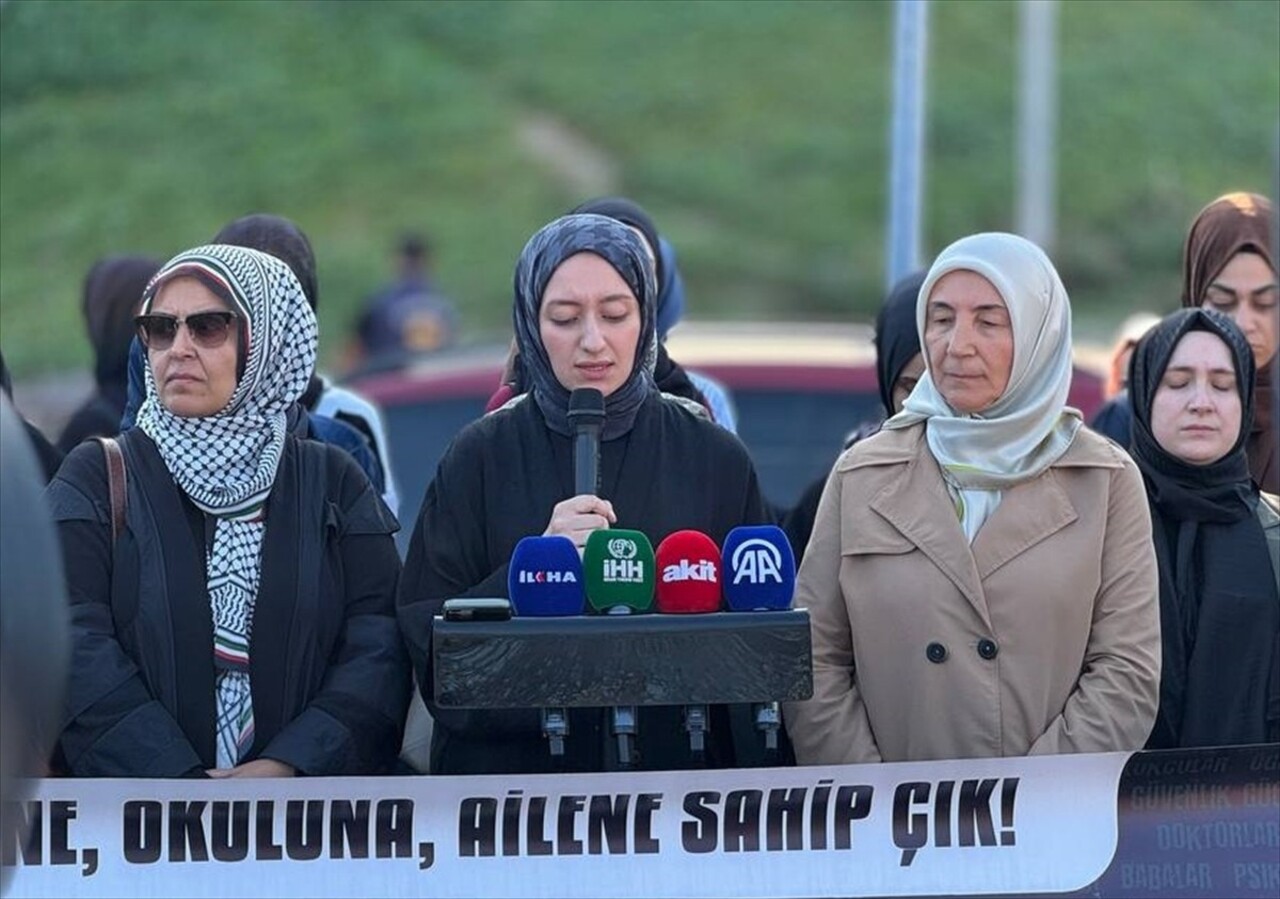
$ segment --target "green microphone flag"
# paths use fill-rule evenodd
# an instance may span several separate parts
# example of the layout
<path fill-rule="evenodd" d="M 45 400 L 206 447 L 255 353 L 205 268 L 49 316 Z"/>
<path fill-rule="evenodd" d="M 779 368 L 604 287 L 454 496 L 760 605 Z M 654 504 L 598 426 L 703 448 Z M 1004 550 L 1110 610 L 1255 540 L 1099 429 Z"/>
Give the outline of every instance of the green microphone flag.
<path fill-rule="evenodd" d="M 653 603 L 655 583 L 655 554 L 651 543 L 642 532 L 622 529 L 605 529 L 595 531 L 588 537 L 583 556 L 587 598 L 592 609 L 598 612 L 621 613 L 650 611 Z"/>

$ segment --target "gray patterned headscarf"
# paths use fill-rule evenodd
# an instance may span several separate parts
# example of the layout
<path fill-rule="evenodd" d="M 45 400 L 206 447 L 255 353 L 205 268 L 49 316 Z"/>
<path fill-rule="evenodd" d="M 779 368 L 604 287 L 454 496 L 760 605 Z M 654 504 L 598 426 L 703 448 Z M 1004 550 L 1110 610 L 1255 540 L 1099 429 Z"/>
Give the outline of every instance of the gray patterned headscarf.
<path fill-rule="evenodd" d="M 630 228 L 614 219 L 592 214 L 567 215 L 550 222 L 533 235 L 523 249 L 515 270 L 513 320 L 519 352 L 532 386 L 532 393 L 550 429 L 570 437 L 574 433 L 567 416 L 570 391 L 557 380 L 541 337 L 539 313 L 545 289 L 555 270 L 568 258 L 582 251 L 599 255 L 618 272 L 638 300 L 642 325 L 633 369 L 625 383 L 605 399 L 606 416 L 600 438 L 607 441 L 629 432 L 641 404 L 656 388 L 653 377 L 657 351 L 655 310 L 656 288 L 653 261 L 641 238 Z"/>
<path fill-rule="evenodd" d="M 253 745 L 254 729 L 249 659 L 252 620 L 260 576 L 261 545 L 265 527 L 262 511 L 275 479 L 286 435 L 286 411 L 303 394 L 314 369 L 318 339 L 317 321 L 294 274 L 284 262 L 253 249 L 211 244 L 181 253 L 165 264 L 148 285 L 140 311 L 148 314 L 162 285 L 175 278 L 191 276 L 216 283 L 232 298 L 241 333 L 242 373 L 226 407 L 211 416 L 186 418 L 173 414 L 161 403 L 150 365 L 145 369 L 146 397 L 138 414 L 138 426 L 153 440 L 164 463 L 177 484 L 201 510 L 217 517 L 213 543 L 206 556 L 206 581 L 214 628 L 217 766 L 224 769 L 236 765 Z"/>

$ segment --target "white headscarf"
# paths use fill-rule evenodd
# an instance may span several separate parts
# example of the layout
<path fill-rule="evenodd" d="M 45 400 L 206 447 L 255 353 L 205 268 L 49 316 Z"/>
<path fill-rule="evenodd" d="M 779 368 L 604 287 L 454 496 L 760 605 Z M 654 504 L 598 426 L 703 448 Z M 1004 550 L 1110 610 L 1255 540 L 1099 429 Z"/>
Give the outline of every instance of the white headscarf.
<path fill-rule="evenodd" d="M 147 396 L 139 411 L 138 426 L 151 438 L 174 481 L 200 509 L 218 518 L 212 546 L 206 555 L 206 580 L 214 632 L 217 767 L 234 767 L 251 748 L 255 734 L 250 677 L 251 627 L 260 577 L 261 548 L 265 525 L 261 513 L 274 482 L 286 437 L 286 412 L 305 390 L 314 369 L 318 339 L 317 321 L 292 270 L 277 258 L 251 249 L 211 244 L 178 254 L 156 274 L 144 295 L 141 312 L 149 312 L 162 284 L 180 276 L 197 276 L 218 282 L 233 301 L 241 335 L 247 334 L 247 352 L 242 373 L 226 407 L 210 416 L 185 418 L 172 413 L 162 404 L 149 364 L 145 373 Z"/>
<path fill-rule="evenodd" d="M 1072 375 L 1070 306 L 1067 293 L 1051 261 L 1039 247 L 1022 237 L 1005 233 L 982 233 L 960 239 L 945 249 L 930 268 L 917 299 L 917 323 L 926 369 L 901 411 L 886 422 L 885 428 L 903 428 L 925 420 L 927 442 L 955 499 L 961 524 L 970 543 L 998 505 L 1003 490 L 1039 476 L 1068 449 L 1082 423 L 1081 412 L 1065 405 Z M 939 279 L 955 270 L 970 270 L 989 280 L 1007 305 L 1013 332 L 1013 362 L 1008 384 L 995 404 L 979 413 L 965 414 L 951 408 L 932 381 L 925 333 L 928 297 Z"/>

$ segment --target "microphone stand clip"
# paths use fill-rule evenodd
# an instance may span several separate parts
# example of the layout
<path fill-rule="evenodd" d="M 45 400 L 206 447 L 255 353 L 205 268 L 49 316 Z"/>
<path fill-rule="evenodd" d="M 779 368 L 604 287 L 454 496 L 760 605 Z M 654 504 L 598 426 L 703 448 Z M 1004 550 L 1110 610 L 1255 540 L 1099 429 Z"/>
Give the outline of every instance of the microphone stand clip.
<path fill-rule="evenodd" d="M 617 741 L 618 761 L 620 771 L 634 768 L 634 740 L 638 731 L 637 706 L 619 706 L 612 709 L 612 732 Z"/>
<path fill-rule="evenodd" d="M 709 729 L 708 720 L 708 707 L 704 705 L 691 705 L 684 707 L 684 727 L 689 736 L 691 753 L 700 758 L 705 752 L 705 736 Z"/>
<path fill-rule="evenodd" d="M 755 707 L 755 722 L 757 729 L 763 733 L 765 740 L 765 749 L 771 752 L 778 749 L 778 735 L 781 725 L 780 707 L 777 701 L 759 704 Z"/>
<path fill-rule="evenodd" d="M 553 757 L 562 757 L 565 753 L 565 739 L 568 735 L 570 730 L 566 708 L 543 708 L 541 712 L 542 735 L 548 740 L 550 752 Z"/>

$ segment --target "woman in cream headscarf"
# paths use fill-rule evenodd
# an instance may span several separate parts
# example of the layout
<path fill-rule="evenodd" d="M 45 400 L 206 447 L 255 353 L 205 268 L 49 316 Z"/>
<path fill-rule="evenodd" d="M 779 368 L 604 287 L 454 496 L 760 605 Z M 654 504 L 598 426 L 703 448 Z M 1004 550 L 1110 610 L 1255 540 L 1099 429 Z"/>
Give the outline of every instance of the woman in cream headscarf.
<path fill-rule="evenodd" d="M 927 369 L 902 409 L 876 436 L 858 444 L 839 458 L 827 484 L 797 586 L 796 605 L 810 610 L 813 636 L 814 697 L 786 707 L 787 727 L 802 765 L 1135 749 L 1142 747 L 1154 720 L 1161 665 L 1156 571 L 1141 479 L 1132 461 L 1112 444 L 1081 427 L 1079 411 L 1064 406 L 1072 376 L 1069 298 L 1051 262 L 1037 246 L 1015 235 L 990 233 L 958 240 L 936 259 L 918 294 L 917 318 Z"/>

